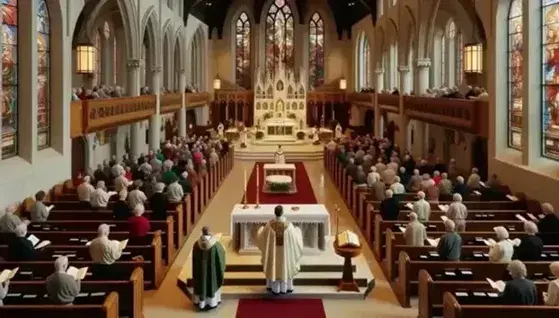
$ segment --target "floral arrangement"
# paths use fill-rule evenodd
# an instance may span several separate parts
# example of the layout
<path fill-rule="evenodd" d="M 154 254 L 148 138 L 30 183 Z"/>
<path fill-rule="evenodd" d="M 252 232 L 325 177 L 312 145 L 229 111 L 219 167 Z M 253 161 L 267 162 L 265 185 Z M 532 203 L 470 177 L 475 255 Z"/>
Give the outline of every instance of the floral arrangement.
<path fill-rule="evenodd" d="M 260 130 L 258 130 L 257 132 L 256 130 L 255 137 L 258 140 L 263 138 L 264 136 L 264 132 Z"/>
<path fill-rule="evenodd" d="M 287 114 L 287 118 L 295 120 L 297 118 L 295 113 L 291 113 L 291 112 Z"/>
<path fill-rule="evenodd" d="M 243 148 L 247 148 L 247 145 L 245 143 L 241 143 L 240 147 Z"/>
<path fill-rule="evenodd" d="M 306 139 L 305 138 L 305 132 L 303 131 L 299 131 L 296 133 L 297 139 L 302 140 Z"/>
<path fill-rule="evenodd" d="M 264 120 L 267 120 L 272 118 L 273 116 L 273 112 L 268 112 L 263 115 Z"/>
<path fill-rule="evenodd" d="M 284 182 L 269 182 L 269 187 L 271 191 L 276 192 L 285 192 L 289 191 L 290 187 L 290 183 Z"/>

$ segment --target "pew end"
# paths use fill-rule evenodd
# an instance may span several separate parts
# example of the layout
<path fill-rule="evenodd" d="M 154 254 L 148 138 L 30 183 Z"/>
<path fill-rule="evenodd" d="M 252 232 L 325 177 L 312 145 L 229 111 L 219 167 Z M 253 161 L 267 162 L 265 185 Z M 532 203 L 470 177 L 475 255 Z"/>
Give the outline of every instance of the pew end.
<path fill-rule="evenodd" d="M 433 280 L 431 276 L 427 271 L 423 269 L 419 271 L 419 276 L 418 299 L 418 318 L 428 318 L 432 317 L 431 303 L 429 297 L 430 299 L 430 289 L 429 285 Z"/>
<path fill-rule="evenodd" d="M 398 268 L 398 275 L 397 282 L 392 283 L 396 296 L 402 307 L 409 308 L 411 307 L 410 302 L 410 284 L 409 279 L 407 276 L 409 272 L 409 265 L 410 259 L 409 255 L 405 252 L 401 251 L 398 257 L 399 261 Z"/>
<path fill-rule="evenodd" d="M 381 262 L 383 270 L 385 271 L 385 275 L 388 280 L 391 281 L 393 280 L 393 263 L 394 265 L 393 257 L 393 253 L 394 235 L 391 229 L 387 229 L 385 232 L 385 250 L 384 257 Z"/>

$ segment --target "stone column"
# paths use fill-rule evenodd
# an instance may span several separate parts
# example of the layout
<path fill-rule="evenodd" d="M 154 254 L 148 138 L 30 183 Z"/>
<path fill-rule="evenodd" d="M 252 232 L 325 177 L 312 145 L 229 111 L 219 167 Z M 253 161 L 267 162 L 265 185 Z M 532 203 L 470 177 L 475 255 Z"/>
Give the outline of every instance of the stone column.
<path fill-rule="evenodd" d="M 431 61 L 428 57 L 424 59 L 418 59 L 417 62 L 417 70 L 418 68 L 417 77 L 418 75 L 417 82 L 417 88 L 416 95 L 420 96 L 426 92 L 426 91 L 429 87 L 429 69 L 431 65 Z"/>
<path fill-rule="evenodd" d="M 410 93 L 409 82 L 410 71 L 409 67 L 404 65 L 405 66 L 399 66 L 398 69 L 400 80 L 399 87 L 400 85 L 399 108 L 399 129 L 396 140 L 401 149 L 407 148 L 407 128 L 409 120 L 405 114 L 404 95 Z"/>
<path fill-rule="evenodd" d="M 376 92 L 380 93 L 383 89 L 384 91 L 384 70 L 383 68 L 379 68 L 375 70 L 376 78 Z"/>
<path fill-rule="evenodd" d="M 127 85 L 126 90 L 129 96 L 134 97 L 140 95 L 140 68 L 142 64 L 142 59 L 132 59 L 127 61 L 127 68 L 128 72 L 127 77 Z M 138 157 L 141 151 L 142 138 L 140 122 L 130 124 L 130 155 Z"/>
<path fill-rule="evenodd" d="M 153 87 L 153 93 L 156 97 L 156 113 L 150 118 L 149 125 L 149 148 L 154 151 L 160 148 L 160 143 L 161 135 L 160 137 L 161 127 L 161 113 L 160 109 L 161 101 L 161 94 L 160 90 L 161 86 L 161 76 L 162 68 L 158 66 L 152 67 L 151 71 Z"/>
<path fill-rule="evenodd" d="M 399 90 L 401 94 L 409 94 L 411 90 L 410 80 L 409 78 L 411 74 L 410 73 L 410 68 L 406 65 L 402 66 L 398 66 L 398 71 L 400 74 L 400 82 L 399 84 L 400 88 Z"/>
<path fill-rule="evenodd" d="M 179 128 L 179 136 L 182 137 L 186 137 L 187 133 L 186 114 L 186 96 L 185 92 L 186 84 L 186 77 L 185 70 L 183 69 L 178 70 L 179 76 L 179 90 L 182 94 L 182 106 L 180 110 L 179 111 L 179 124 L 178 122 Z"/>

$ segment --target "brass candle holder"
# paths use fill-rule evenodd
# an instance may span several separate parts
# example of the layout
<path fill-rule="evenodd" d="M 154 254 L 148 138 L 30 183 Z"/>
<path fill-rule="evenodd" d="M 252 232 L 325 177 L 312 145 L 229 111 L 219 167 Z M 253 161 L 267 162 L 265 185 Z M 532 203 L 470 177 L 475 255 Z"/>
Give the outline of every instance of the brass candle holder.
<path fill-rule="evenodd" d="M 260 166 L 256 165 L 256 204 L 254 208 L 257 209 L 261 208 L 260 207 L 259 202 L 259 189 L 260 186 L 259 181 L 259 167 Z"/>

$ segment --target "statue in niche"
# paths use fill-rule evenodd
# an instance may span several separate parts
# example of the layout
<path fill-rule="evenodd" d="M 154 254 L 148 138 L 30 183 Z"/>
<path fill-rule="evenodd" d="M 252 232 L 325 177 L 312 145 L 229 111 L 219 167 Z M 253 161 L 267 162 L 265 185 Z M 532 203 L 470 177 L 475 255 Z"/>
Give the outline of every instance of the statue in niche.
<path fill-rule="evenodd" d="M 284 85 L 283 80 L 282 82 L 281 80 L 277 82 L 276 89 L 278 91 L 283 91 L 284 87 Z"/>

